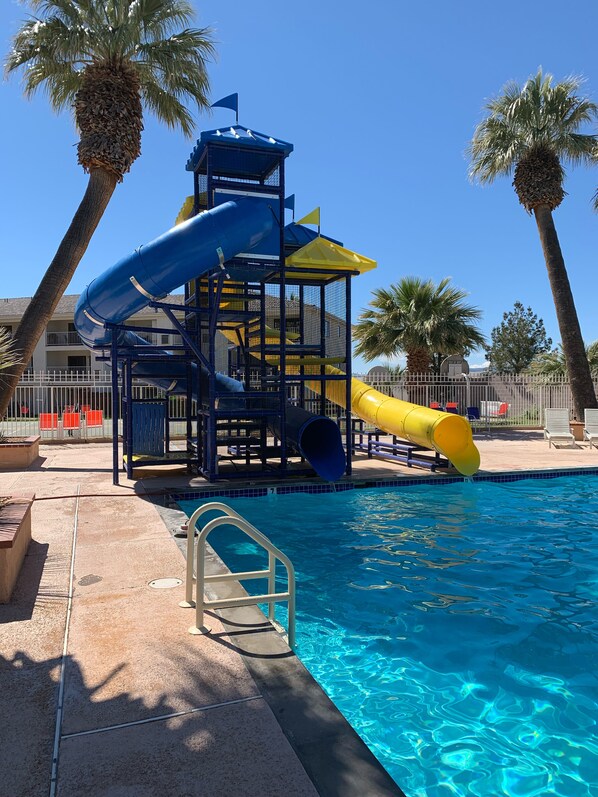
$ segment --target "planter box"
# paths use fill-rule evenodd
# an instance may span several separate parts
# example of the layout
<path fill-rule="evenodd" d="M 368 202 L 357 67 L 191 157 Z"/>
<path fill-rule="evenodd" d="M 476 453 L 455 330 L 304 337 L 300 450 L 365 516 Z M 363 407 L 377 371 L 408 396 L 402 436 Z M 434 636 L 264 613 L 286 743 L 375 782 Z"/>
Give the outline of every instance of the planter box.
<path fill-rule="evenodd" d="M 34 495 L 25 495 L 11 497 L 11 503 L 0 509 L 0 604 L 9 602 L 31 539 L 31 511 Z"/>
<path fill-rule="evenodd" d="M 570 421 L 570 428 L 572 435 L 573 433 L 575 441 L 583 441 L 584 422 L 580 421 Z"/>
<path fill-rule="evenodd" d="M 0 443 L 0 470 L 15 469 L 21 469 L 26 468 L 39 457 L 39 447 L 40 435 L 28 437 L 8 439 L 8 442 Z"/>

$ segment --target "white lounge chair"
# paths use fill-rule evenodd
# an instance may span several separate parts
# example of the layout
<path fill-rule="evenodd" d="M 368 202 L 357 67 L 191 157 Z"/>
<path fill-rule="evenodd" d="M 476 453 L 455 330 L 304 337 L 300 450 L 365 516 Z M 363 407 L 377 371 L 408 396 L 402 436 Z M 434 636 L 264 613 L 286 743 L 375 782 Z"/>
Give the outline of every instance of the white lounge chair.
<path fill-rule="evenodd" d="M 598 409 L 585 409 L 584 414 L 584 439 L 590 441 L 590 448 L 592 448 L 595 441 L 598 441 Z"/>
<path fill-rule="evenodd" d="M 545 408 L 545 419 L 544 438 L 548 440 L 550 448 L 553 442 L 561 441 L 562 442 L 566 441 L 571 445 L 575 445 L 575 439 L 570 430 L 569 419 L 569 410 L 566 408 Z"/>

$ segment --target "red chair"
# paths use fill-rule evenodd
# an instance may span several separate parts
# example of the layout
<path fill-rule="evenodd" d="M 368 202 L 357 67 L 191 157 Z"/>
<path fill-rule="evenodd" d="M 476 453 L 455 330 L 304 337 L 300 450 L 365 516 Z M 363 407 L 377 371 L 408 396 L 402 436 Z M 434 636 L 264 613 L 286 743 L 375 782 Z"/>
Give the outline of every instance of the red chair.
<path fill-rule="evenodd" d="M 58 413 L 40 413 L 39 418 L 39 427 L 40 431 L 44 431 L 53 430 L 58 428 Z"/>
<path fill-rule="evenodd" d="M 92 410 L 88 409 L 86 416 L 86 424 L 87 428 L 99 427 L 103 426 L 103 410 Z"/>
<path fill-rule="evenodd" d="M 80 429 L 81 423 L 81 416 L 79 412 L 63 412 L 62 419 L 63 426 L 63 430 L 68 430 L 70 431 Z"/>
<path fill-rule="evenodd" d="M 81 413 L 84 415 L 86 415 L 91 409 L 90 405 L 82 405 L 81 408 Z"/>
<path fill-rule="evenodd" d="M 457 414 L 458 410 L 458 403 L 454 402 L 447 402 L 446 405 L 446 412 L 450 413 Z"/>
<path fill-rule="evenodd" d="M 502 402 L 504 403 L 501 403 L 497 413 L 496 417 L 500 419 L 500 418 L 504 419 L 507 417 L 510 406 L 507 402 Z"/>
<path fill-rule="evenodd" d="M 429 403 L 429 408 L 441 411 L 443 409 L 439 402 L 434 401 Z"/>

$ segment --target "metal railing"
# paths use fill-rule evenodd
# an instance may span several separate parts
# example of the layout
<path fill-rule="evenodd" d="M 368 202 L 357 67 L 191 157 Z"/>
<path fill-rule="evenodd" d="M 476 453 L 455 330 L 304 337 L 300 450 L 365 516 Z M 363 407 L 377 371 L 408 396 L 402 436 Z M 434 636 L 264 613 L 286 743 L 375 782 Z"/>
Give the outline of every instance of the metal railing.
<path fill-rule="evenodd" d="M 275 602 L 284 602 L 288 604 L 288 645 L 293 649 L 295 642 L 295 575 L 294 568 L 289 558 L 281 551 L 262 533 L 248 522 L 238 513 L 227 505 L 219 502 L 211 502 L 198 508 L 192 515 L 187 524 L 187 556 L 185 598 L 179 605 L 184 608 L 195 608 L 195 625 L 189 628 L 190 634 L 200 634 L 209 633 L 210 629 L 204 625 L 204 611 L 208 608 L 230 608 L 268 603 L 268 619 L 275 623 Z M 213 530 L 225 525 L 234 526 L 249 537 L 268 553 L 268 569 L 261 571 L 232 572 L 210 575 L 205 575 L 206 542 L 209 535 Z M 268 592 L 265 594 L 224 599 L 206 600 L 204 592 L 206 583 L 221 581 L 237 581 L 268 578 Z M 197 540 L 195 578 L 196 585 L 195 600 L 193 598 L 195 529 L 199 518 L 204 514 L 211 511 L 221 511 L 224 515 L 211 520 L 200 531 Z M 276 564 L 278 560 L 287 568 L 288 588 L 286 592 L 276 592 Z"/>
<path fill-rule="evenodd" d="M 572 416 L 573 405 L 569 383 L 565 376 L 546 377 L 527 375 L 472 373 L 467 378 L 429 375 L 398 376 L 356 375 L 361 380 L 389 396 L 427 406 L 435 402 L 443 406 L 450 402 L 457 404 L 457 412 L 466 416 L 468 406 L 479 410 L 480 421 L 473 424 L 478 427 L 493 428 L 515 427 L 544 428 L 544 409 L 548 407 L 568 407 Z M 90 436 L 107 438 L 111 437 L 112 399 L 111 374 L 107 371 L 78 371 L 58 369 L 41 372 L 26 371 L 17 388 L 4 418 L 0 423 L 0 431 L 9 436 L 27 436 L 40 433 L 40 413 L 58 413 L 59 417 L 70 406 L 75 412 L 86 406 L 93 410 L 102 410 L 105 422 L 102 429 L 89 430 Z M 154 386 L 137 383 L 134 387 L 134 398 L 163 398 L 165 392 Z M 186 396 L 178 395 L 169 398 L 172 417 L 183 419 L 186 414 Z M 318 414 L 322 411 L 321 397 L 305 387 L 305 408 Z M 43 438 L 71 440 L 73 436 L 64 434 L 59 427 L 42 433 Z M 324 413 L 335 419 L 341 417 L 343 410 L 327 400 Z M 171 422 L 170 432 L 173 436 L 186 435 L 186 423 Z M 287 398 L 294 403 L 299 402 L 299 387 L 290 384 Z M 506 414 L 498 412 L 502 404 L 509 405 Z"/>
<path fill-rule="evenodd" d="M 74 331 L 55 331 L 46 333 L 46 346 L 73 346 L 84 347 L 84 344 L 78 332 Z"/>
<path fill-rule="evenodd" d="M 391 376 L 377 375 L 355 375 L 364 382 L 389 396 L 425 406 L 436 403 L 444 407 L 450 402 L 457 404 L 457 413 L 467 416 L 467 407 L 473 407 L 478 409 L 483 426 L 544 428 L 544 408 L 549 407 L 567 407 L 573 418 L 573 402 L 568 377 L 560 375 L 534 375 L 500 374 L 481 372 L 468 374 L 467 377 L 426 374 Z M 507 415 L 498 415 L 498 408 L 503 404 L 508 404 Z M 598 380 L 593 385 L 598 391 Z"/>

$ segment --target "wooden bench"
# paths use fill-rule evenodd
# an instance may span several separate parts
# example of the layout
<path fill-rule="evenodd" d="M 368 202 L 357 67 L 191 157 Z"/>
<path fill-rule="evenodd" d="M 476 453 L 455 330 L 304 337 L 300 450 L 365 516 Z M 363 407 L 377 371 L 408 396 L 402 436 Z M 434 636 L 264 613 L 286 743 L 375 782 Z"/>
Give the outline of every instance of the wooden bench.
<path fill-rule="evenodd" d="M 11 502 L 0 509 L 0 604 L 4 604 L 9 602 L 31 539 L 31 508 L 35 495 L 19 495 L 11 498 Z"/>

